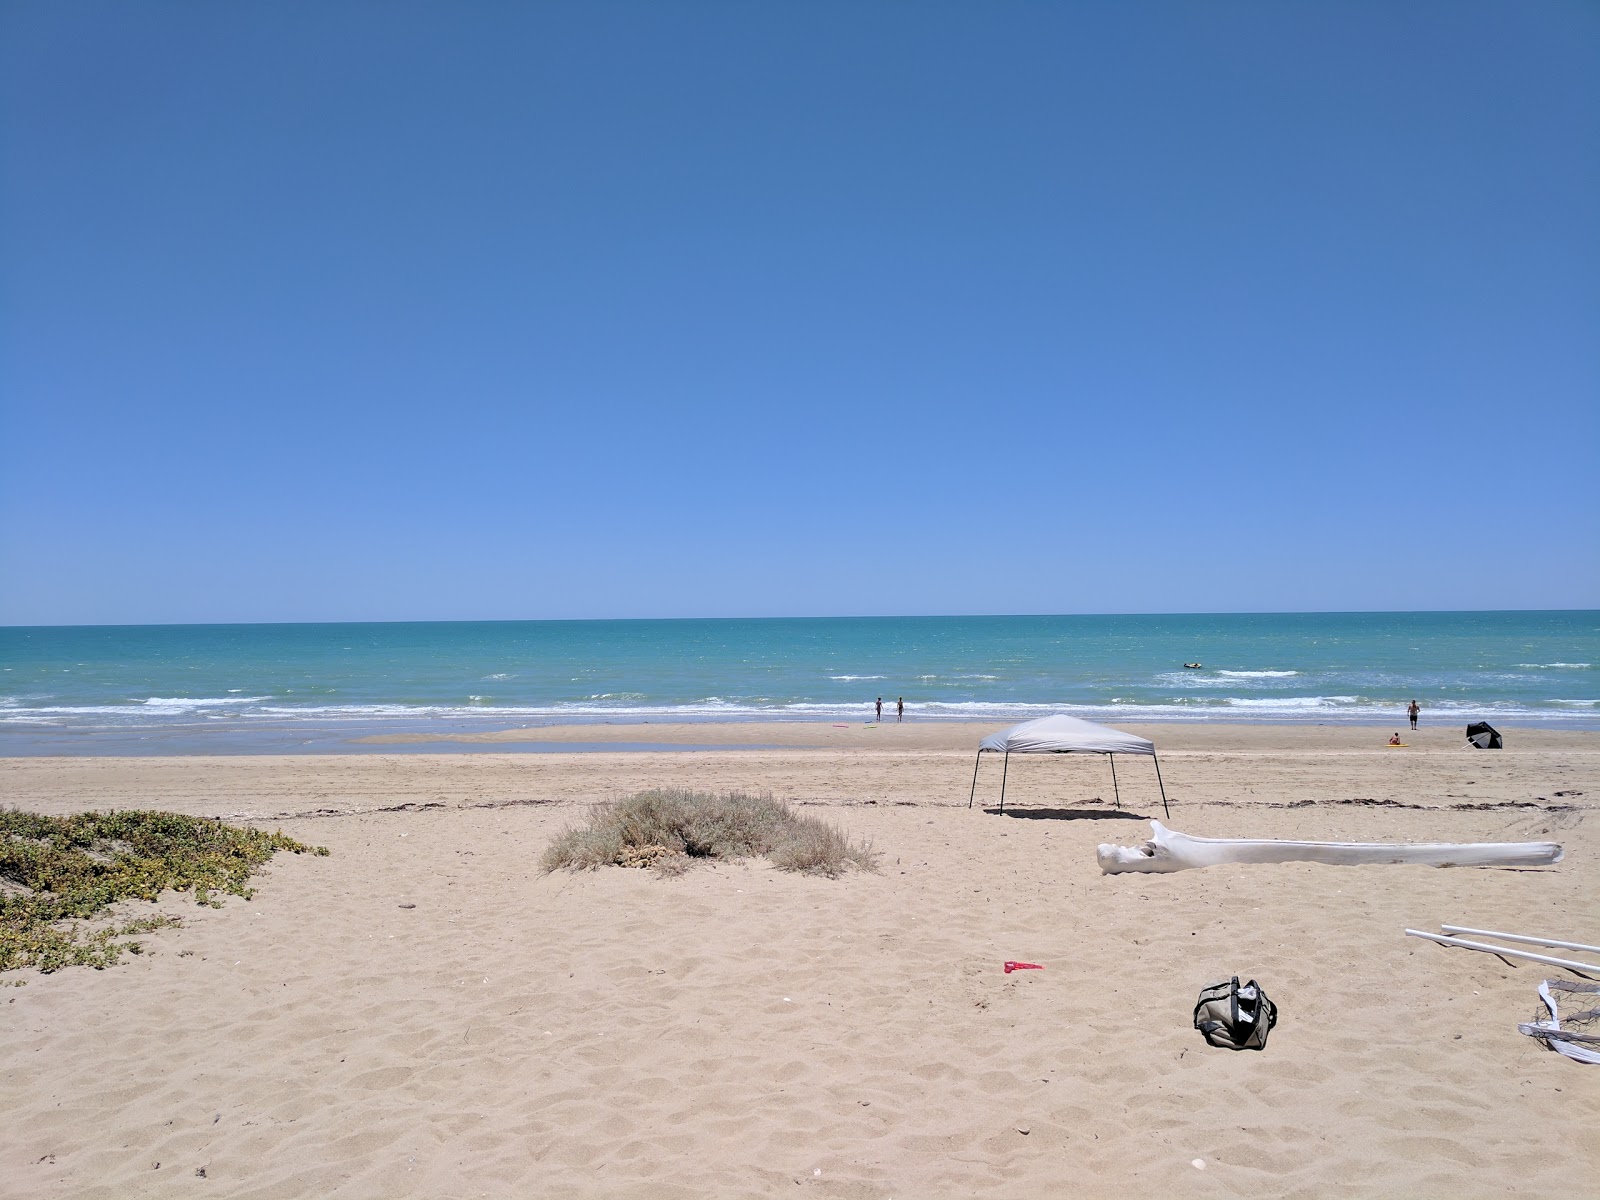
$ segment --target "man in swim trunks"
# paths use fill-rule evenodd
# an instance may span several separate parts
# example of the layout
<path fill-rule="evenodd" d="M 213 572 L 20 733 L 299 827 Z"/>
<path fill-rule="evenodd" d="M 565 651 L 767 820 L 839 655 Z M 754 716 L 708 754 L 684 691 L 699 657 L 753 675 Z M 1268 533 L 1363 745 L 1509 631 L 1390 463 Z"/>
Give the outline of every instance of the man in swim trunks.
<path fill-rule="evenodd" d="M 904 708 L 903 696 L 897 699 L 897 721 L 903 722 Z"/>
<path fill-rule="evenodd" d="M 882 715 L 882 699 L 881 696 L 876 699 L 875 714 L 875 720 L 881 723 Z"/>
<path fill-rule="evenodd" d="M 1417 728 L 1417 724 L 1420 707 L 1417 701 L 1414 698 L 1410 703 L 1407 710 L 1410 722 L 1410 727 L 1413 731 Z"/>

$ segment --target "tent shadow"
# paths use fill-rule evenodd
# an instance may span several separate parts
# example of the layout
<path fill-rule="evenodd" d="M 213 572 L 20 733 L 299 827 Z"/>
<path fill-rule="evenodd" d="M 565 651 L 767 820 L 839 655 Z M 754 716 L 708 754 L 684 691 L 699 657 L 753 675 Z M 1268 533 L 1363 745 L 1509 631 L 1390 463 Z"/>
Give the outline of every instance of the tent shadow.
<path fill-rule="evenodd" d="M 986 807 L 982 810 L 988 814 L 1020 819 L 1041 820 L 1122 820 L 1143 822 L 1152 819 L 1136 813 L 1117 810 L 1095 809 L 1027 808 L 1000 809 L 996 807 Z"/>

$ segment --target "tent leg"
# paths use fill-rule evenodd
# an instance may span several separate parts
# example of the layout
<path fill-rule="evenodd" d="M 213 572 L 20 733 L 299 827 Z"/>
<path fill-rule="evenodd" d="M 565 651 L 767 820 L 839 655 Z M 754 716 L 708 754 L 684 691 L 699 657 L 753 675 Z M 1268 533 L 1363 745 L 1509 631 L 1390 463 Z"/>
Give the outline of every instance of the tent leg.
<path fill-rule="evenodd" d="M 1159 757 L 1153 754 L 1152 755 L 1153 760 L 1157 774 L 1163 802 L 1164 813 L 1170 820 L 1170 811 L 1165 794 L 1164 787 L 1159 766 Z"/>
<path fill-rule="evenodd" d="M 1108 754 L 1108 759 L 1110 763 L 1114 787 L 1114 793 L 1117 811 L 1121 812 L 1120 799 L 1120 792 L 1118 788 L 1115 767 L 1114 754 Z"/>
<path fill-rule="evenodd" d="M 1002 789 L 999 804 L 999 810 L 1003 812 L 1005 789 L 1008 770 L 1009 752 L 1007 749 L 1003 763 Z"/>
<path fill-rule="evenodd" d="M 978 770 L 981 763 L 981 749 L 975 759 L 975 765 L 971 791 L 969 791 L 969 810 L 972 806 Z"/>

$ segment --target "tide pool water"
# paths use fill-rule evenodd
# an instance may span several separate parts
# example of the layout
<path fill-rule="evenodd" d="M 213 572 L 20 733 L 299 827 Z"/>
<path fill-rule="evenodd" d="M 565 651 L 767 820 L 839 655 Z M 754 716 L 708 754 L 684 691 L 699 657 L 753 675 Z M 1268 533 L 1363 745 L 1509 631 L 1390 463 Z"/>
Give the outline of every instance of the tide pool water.
<path fill-rule="evenodd" d="M 908 719 L 1008 720 L 1062 711 L 1101 721 L 1354 722 L 1401 725 L 1407 701 L 1419 700 L 1425 725 L 1476 721 L 1600 729 L 1600 611 L 1535 612 L 837 618 L 0 628 L 0 754 L 198 750 L 239 753 L 253 748 L 340 747 L 349 736 L 378 731 L 444 732 L 572 722 L 868 720 L 880 695 L 888 718 L 904 696 Z"/>

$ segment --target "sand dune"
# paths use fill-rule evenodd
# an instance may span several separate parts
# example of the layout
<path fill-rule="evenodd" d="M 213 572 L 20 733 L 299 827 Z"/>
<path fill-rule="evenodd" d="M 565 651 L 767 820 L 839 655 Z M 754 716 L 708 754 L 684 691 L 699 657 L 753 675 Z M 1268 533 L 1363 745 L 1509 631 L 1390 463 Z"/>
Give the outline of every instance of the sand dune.
<path fill-rule="evenodd" d="M 1101 876 L 1094 845 L 1142 840 L 1160 800 L 1136 763 L 1119 772 L 1126 814 L 1110 808 L 1110 780 L 1095 761 L 1013 760 L 1005 816 L 966 806 L 976 731 L 955 727 L 772 731 L 695 727 L 694 739 L 784 748 L 701 752 L 0 761 L 7 801 L 44 812 L 131 805 L 252 818 L 332 849 L 331 858 L 278 857 L 253 900 L 211 910 L 165 901 L 187 924 L 147 938 L 152 953 L 105 972 L 64 971 L 0 989 L 0 1194 L 8 1196 L 894 1196 L 1217 1195 L 1328 1196 L 1586 1194 L 1600 1165 L 1600 1077 L 1519 1035 L 1544 969 L 1402 938 L 1400 928 L 1448 921 L 1600 941 L 1599 735 L 1519 734 L 1500 755 L 1462 749 L 1455 731 L 1424 731 L 1408 752 L 1384 750 L 1377 730 L 1157 729 L 1177 829 L 1214 836 L 1467 841 L 1552 837 L 1568 846 L 1562 866 L 1538 871 L 1282 866 L 1220 868 L 1171 876 Z M 535 866 L 543 845 L 594 801 L 653 784 L 772 790 L 876 844 L 882 871 L 833 881 L 784 875 L 759 862 L 702 867 L 675 881 L 627 870 L 543 876 Z M 1235 972 L 1261 980 L 1283 1013 L 1265 1053 L 1240 1055 L 1207 1047 L 1189 1025 L 1199 987 Z M 1006 976 L 1006 958 L 1045 966 Z"/>

